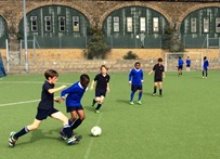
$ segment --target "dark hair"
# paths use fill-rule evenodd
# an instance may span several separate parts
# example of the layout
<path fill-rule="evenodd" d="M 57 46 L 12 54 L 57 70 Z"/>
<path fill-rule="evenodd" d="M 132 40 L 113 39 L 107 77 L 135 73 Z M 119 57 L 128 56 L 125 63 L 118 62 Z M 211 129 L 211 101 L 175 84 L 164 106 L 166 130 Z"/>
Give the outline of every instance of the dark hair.
<path fill-rule="evenodd" d="M 135 62 L 134 66 L 135 65 L 136 66 L 137 65 L 141 65 L 141 63 L 139 62 Z"/>
<path fill-rule="evenodd" d="M 180 57 L 179 55 L 179 59 L 182 59 L 181 55 Z"/>
<path fill-rule="evenodd" d="M 158 58 L 158 62 L 163 62 L 163 59 L 162 58 Z"/>
<path fill-rule="evenodd" d="M 80 79 L 81 83 L 83 81 L 90 81 L 90 78 L 88 74 L 81 74 Z"/>
<path fill-rule="evenodd" d="M 101 65 L 100 67 L 100 71 L 103 67 L 107 70 L 108 70 L 108 67 L 105 65 Z"/>
<path fill-rule="evenodd" d="M 207 58 L 205 55 L 203 59 L 206 60 Z"/>
<path fill-rule="evenodd" d="M 44 75 L 47 80 L 50 78 L 57 77 L 59 76 L 58 72 L 56 70 L 52 69 L 49 69 L 45 71 Z"/>

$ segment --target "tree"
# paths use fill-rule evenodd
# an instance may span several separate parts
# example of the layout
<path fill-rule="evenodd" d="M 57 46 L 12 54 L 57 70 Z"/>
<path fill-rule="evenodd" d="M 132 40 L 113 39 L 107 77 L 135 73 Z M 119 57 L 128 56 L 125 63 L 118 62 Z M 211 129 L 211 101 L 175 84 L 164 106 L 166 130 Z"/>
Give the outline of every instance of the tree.
<path fill-rule="evenodd" d="M 90 29 L 88 33 L 90 38 L 87 46 L 87 50 L 85 52 L 85 57 L 88 59 L 95 59 L 93 58 L 100 59 L 105 59 L 107 54 L 109 53 L 111 49 L 110 48 L 107 44 L 104 38 L 103 31 L 96 26 L 96 27 Z"/>

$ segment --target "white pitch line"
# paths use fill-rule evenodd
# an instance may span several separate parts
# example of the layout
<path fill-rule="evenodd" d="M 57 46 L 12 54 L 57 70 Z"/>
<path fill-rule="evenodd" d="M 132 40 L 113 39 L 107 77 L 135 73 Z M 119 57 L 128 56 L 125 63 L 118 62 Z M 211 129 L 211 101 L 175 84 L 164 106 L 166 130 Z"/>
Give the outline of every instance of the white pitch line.
<path fill-rule="evenodd" d="M 84 159 L 89 159 L 89 157 L 92 147 L 93 144 L 95 139 L 93 138 L 91 138 L 89 145 L 84 156 Z M 98 119 L 95 124 L 95 125 L 99 125 L 102 117 L 102 114 L 98 114 L 100 115 Z"/>
<path fill-rule="evenodd" d="M 8 83 L 11 84 L 11 83 L 16 84 L 43 84 L 43 82 L 41 81 L 1 81 L 0 84 Z M 74 83 L 64 82 L 57 82 L 57 84 L 66 84 L 70 85 Z"/>
<path fill-rule="evenodd" d="M 13 105 L 17 105 L 31 103 L 37 102 L 40 100 L 38 99 L 34 99 L 36 100 L 24 101 L 20 102 L 8 103 L 4 104 L 0 104 L 0 107 L 4 107 Z"/>

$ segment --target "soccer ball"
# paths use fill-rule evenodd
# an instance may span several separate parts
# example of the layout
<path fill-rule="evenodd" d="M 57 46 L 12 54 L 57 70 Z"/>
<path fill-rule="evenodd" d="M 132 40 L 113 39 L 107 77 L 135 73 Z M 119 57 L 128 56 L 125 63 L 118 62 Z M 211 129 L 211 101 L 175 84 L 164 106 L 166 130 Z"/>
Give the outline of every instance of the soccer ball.
<path fill-rule="evenodd" d="M 102 130 L 99 126 L 95 126 L 93 127 L 92 127 L 91 131 L 91 135 L 94 136 L 100 136 L 102 132 Z"/>

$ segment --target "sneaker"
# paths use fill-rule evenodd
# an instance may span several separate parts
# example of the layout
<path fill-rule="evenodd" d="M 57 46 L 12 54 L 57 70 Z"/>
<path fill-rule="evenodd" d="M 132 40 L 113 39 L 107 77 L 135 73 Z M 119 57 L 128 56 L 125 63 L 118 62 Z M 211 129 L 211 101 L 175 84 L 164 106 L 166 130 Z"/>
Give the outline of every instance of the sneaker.
<path fill-rule="evenodd" d="M 69 138 L 66 140 L 66 141 L 68 145 L 73 145 L 78 144 L 82 137 L 83 136 L 73 136 Z"/>
<path fill-rule="evenodd" d="M 203 76 L 202 78 L 204 79 L 206 77 Z"/>
<path fill-rule="evenodd" d="M 17 132 L 12 132 L 11 131 L 10 136 L 8 140 L 8 143 L 10 147 L 14 147 L 17 140 L 14 138 L 14 136 L 16 133 Z"/>
<path fill-rule="evenodd" d="M 157 94 L 155 93 L 151 94 L 154 96 Z"/>
<path fill-rule="evenodd" d="M 142 102 L 140 101 L 136 102 L 140 105 L 142 105 Z"/>
<path fill-rule="evenodd" d="M 60 134 L 61 139 L 65 141 L 68 139 L 66 135 L 64 134 L 63 129 L 61 129 Z"/>
<path fill-rule="evenodd" d="M 132 101 L 130 101 L 130 105 L 134 105 L 134 102 Z"/>
<path fill-rule="evenodd" d="M 95 110 L 95 113 L 99 114 L 101 112 L 99 110 Z"/>

